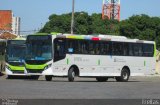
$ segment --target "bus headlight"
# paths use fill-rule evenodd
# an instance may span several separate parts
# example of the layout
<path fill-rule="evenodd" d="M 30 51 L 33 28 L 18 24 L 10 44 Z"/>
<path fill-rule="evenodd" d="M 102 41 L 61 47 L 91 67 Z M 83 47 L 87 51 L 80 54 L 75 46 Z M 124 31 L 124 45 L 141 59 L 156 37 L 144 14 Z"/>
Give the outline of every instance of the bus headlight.
<path fill-rule="evenodd" d="M 45 66 L 44 70 L 45 70 L 51 67 L 53 65 L 51 64 L 47 64 L 49 65 Z"/>
<path fill-rule="evenodd" d="M 10 67 L 6 65 L 6 67 L 9 71 L 10 70 L 12 69 Z"/>

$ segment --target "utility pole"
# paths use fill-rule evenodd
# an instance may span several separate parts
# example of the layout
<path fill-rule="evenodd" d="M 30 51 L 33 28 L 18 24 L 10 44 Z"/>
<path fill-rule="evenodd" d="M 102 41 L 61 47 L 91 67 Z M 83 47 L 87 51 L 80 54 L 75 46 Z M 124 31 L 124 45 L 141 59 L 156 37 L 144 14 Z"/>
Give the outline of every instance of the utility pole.
<path fill-rule="evenodd" d="M 75 33 L 73 32 L 74 30 L 74 8 L 75 0 L 72 0 L 72 12 L 71 25 L 71 34 Z"/>

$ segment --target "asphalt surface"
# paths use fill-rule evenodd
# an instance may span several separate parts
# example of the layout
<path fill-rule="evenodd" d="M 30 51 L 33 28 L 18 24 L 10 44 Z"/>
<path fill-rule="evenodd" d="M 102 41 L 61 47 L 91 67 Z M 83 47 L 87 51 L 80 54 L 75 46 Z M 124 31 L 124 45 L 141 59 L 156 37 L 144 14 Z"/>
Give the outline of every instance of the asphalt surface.
<path fill-rule="evenodd" d="M 68 82 L 67 78 L 53 78 L 53 80 L 49 82 L 45 81 L 44 77 L 43 76 L 38 79 L 40 80 L 32 80 L 24 78 L 8 79 L 6 79 L 6 76 L 1 76 L 0 79 L 0 97 L 1 99 L 5 98 L 24 99 L 160 99 L 160 76 L 156 76 L 138 77 L 130 78 L 129 82 L 117 82 L 113 79 L 109 79 L 108 82 L 98 82 L 93 78 L 76 78 L 76 82 Z"/>

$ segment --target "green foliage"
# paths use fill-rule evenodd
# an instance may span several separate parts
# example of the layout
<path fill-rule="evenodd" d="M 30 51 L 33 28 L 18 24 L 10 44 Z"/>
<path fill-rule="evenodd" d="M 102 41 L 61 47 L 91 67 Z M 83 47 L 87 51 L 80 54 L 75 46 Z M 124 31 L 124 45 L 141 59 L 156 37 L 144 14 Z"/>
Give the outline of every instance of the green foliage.
<path fill-rule="evenodd" d="M 76 13 L 75 14 L 75 18 L 74 31 L 76 34 L 88 34 L 90 22 L 90 15 L 89 17 L 88 13 L 82 12 L 78 12 Z"/>
<path fill-rule="evenodd" d="M 96 14 L 88 15 L 88 13 L 84 12 L 77 12 L 75 13 L 74 24 L 74 33 L 77 34 L 117 34 L 118 36 L 119 32 L 119 22 L 115 20 L 111 21 L 107 19 L 103 20 L 102 21 L 101 14 Z M 70 31 L 71 25 L 70 27 L 71 21 L 71 13 L 67 13 L 69 14 L 64 14 L 60 15 L 52 14 L 53 15 L 49 16 L 49 20 L 45 25 L 40 31 L 41 32 L 53 32 L 66 33 L 70 33 Z"/>
<path fill-rule="evenodd" d="M 43 28 L 43 29 L 40 30 L 40 32 L 46 32 L 44 33 L 48 32 L 46 33 L 54 32 L 65 33 L 70 31 L 70 22 L 71 18 L 69 14 L 56 15 L 54 14 L 50 16 L 49 17 L 49 22 L 47 22 Z"/>
<path fill-rule="evenodd" d="M 137 38 L 143 40 L 147 40 L 156 41 L 158 49 L 160 49 L 160 18 L 158 17 L 150 17 L 146 15 L 142 14 L 143 15 L 135 15 L 131 17 L 128 19 L 121 21 L 119 25 L 119 31 L 120 35 L 125 36 L 131 38 Z"/>

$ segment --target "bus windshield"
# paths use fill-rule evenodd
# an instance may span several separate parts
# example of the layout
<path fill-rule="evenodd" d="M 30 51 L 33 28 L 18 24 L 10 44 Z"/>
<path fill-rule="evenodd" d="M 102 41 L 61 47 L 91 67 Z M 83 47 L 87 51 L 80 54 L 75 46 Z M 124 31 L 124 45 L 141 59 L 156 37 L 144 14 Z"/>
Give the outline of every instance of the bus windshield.
<path fill-rule="evenodd" d="M 26 47 L 24 43 L 26 42 L 24 41 L 9 41 L 7 47 L 7 61 L 20 61 L 24 60 L 24 59 L 26 52 Z"/>
<path fill-rule="evenodd" d="M 52 41 L 50 36 L 39 36 L 34 35 L 32 36 L 28 36 L 27 41 L 27 53 L 26 60 L 48 60 L 52 59 Z"/>

